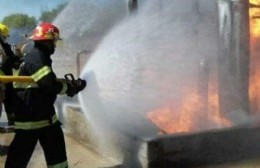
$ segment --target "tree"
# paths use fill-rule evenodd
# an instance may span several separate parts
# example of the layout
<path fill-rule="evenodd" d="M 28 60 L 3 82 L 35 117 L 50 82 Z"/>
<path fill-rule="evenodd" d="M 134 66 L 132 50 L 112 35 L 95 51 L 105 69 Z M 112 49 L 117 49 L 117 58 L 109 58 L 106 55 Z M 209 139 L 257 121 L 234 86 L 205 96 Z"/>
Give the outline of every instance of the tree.
<path fill-rule="evenodd" d="M 11 28 L 19 28 L 30 27 L 34 27 L 36 25 L 36 21 L 35 17 L 29 17 L 28 15 L 20 13 L 15 13 L 17 14 L 12 14 L 7 16 L 3 18 L 2 23 L 3 23 L 10 27 Z"/>
<path fill-rule="evenodd" d="M 58 14 L 62 11 L 67 4 L 68 3 L 64 3 L 60 5 L 56 8 L 50 11 L 43 11 L 39 19 L 40 21 L 51 22 L 55 19 Z"/>

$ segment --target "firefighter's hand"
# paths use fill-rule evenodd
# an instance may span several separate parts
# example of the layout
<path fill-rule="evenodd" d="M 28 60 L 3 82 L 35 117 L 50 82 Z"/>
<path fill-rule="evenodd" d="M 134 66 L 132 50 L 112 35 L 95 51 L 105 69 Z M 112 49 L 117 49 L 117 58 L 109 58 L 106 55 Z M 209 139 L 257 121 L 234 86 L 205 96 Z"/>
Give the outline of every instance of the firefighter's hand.
<path fill-rule="evenodd" d="M 70 97 L 72 97 L 77 94 L 85 88 L 87 84 L 86 80 L 80 79 L 79 77 L 79 79 L 68 82 L 67 85 L 68 88 L 66 94 Z"/>

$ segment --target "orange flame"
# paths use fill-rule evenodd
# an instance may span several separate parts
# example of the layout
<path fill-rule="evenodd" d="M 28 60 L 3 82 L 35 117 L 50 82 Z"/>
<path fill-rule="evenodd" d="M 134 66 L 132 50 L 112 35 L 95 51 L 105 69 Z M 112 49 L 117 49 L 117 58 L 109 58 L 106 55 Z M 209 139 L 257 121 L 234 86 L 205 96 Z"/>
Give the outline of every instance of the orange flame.
<path fill-rule="evenodd" d="M 253 7 L 249 9 L 250 21 L 250 69 L 249 94 L 251 105 L 251 110 L 254 112 L 259 111 L 258 103 L 260 96 L 260 75 L 258 62 L 260 61 L 259 56 L 260 50 L 259 45 L 260 41 L 260 8 L 258 7 Z M 260 0 L 249 0 L 250 3 L 254 5 L 260 5 Z"/>
<path fill-rule="evenodd" d="M 160 128 L 164 132 L 169 134 L 171 133 L 175 133 L 197 131 L 208 129 L 224 127 L 231 127 L 231 122 L 219 113 L 218 94 L 217 87 L 216 85 L 217 81 L 211 80 L 209 86 L 208 98 L 208 102 L 203 104 L 202 97 L 199 96 L 199 93 L 194 90 L 187 92 L 183 95 L 184 99 L 182 100 L 182 104 L 177 107 L 172 107 L 171 105 L 167 105 L 161 108 L 155 110 L 148 113 L 147 118 Z M 260 42 L 260 8 L 253 7 L 249 9 L 250 21 L 250 50 L 251 54 L 250 63 L 250 75 L 249 90 L 250 102 L 253 104 L 259 100 L 260 96 L 260 67 L 254 62 L 259 62 L 260 58 L 256 61 L 257 58 L 260 54 L 260 47 L 256 48 L 258 47 Z M 249 0 L 250 3 L 256 5 L 260 5 L 260 0 Z"/>
<path fill-rule="evenodd" d="M 147 118 L 160 128 L 164 132 L 169 134 L 172 133 L 179 133 L 195 131 L 199 131 L 216 128 L 223 127 L 227 127 L 231 126 L 231 122 L 220 115 L 218 107 L 218 97 L 216 87 L 209 86 L 209 94 L 208 101 L 207 105 L 203 104 L 202 97 L 195 91 L 189 91 L 183 94 L 184 99 L 182 100 L 182 104 L 178 107 L 166 106 L 160 109 L 155 110 L 147 114 Z"/>
<path fill-rule="evenodd" d="M 253 7 L 249 9 L 250 21 L 250 33 L 252 37 L 260 37 L 260 10 L 259 10 L 260 8 L 256 7 Z M 249 0 L 250 4 L 256 5 L 260 5 L 260 0 Z"/>

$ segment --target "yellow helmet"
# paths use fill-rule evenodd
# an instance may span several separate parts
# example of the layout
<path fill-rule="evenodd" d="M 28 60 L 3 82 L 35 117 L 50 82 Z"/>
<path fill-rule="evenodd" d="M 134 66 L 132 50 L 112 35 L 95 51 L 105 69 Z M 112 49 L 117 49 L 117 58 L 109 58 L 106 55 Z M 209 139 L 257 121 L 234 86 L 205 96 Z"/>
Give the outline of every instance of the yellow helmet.
<path fill-rule="evenodd" d="M 0 24 L 0 35 L 4 37 L 10 36 L 9 35 L 9 28 L 5 25 L 1 23 Z"/>

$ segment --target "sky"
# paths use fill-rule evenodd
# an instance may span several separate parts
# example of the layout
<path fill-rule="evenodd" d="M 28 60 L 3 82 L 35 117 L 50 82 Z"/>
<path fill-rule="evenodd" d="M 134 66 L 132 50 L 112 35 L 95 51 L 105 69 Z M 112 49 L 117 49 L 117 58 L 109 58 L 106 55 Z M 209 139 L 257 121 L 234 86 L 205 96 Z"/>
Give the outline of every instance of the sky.
<path fill-rule="evenodd" d="M 27 15 L 36 17 L 36 19 L 38 19 L 43 10 L 50 10 L 54 8 L 58 5 L 70 1 L 68 0 L 0 0 L 0 19 L 1 21 L 4 17 L 14 13 L 22 13 L 27 14 Z"/>

